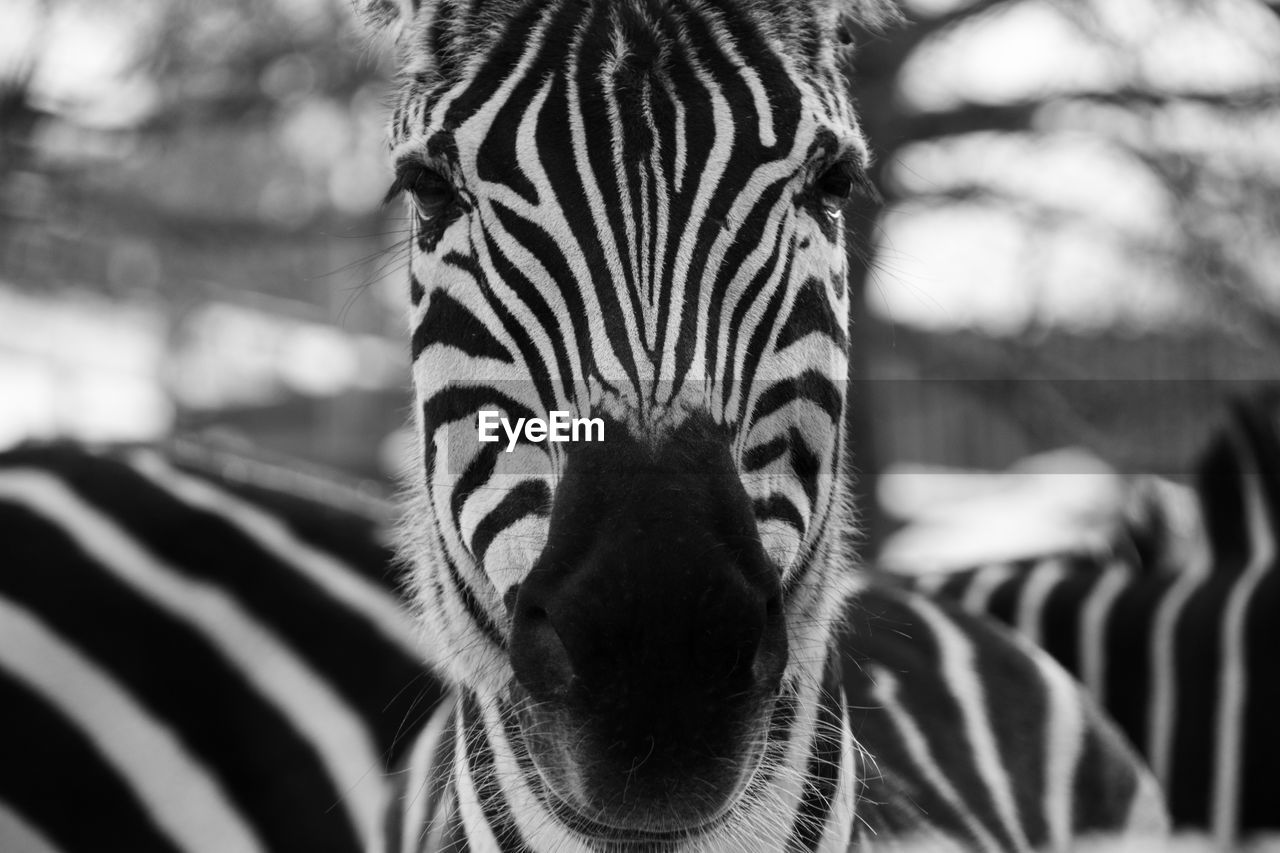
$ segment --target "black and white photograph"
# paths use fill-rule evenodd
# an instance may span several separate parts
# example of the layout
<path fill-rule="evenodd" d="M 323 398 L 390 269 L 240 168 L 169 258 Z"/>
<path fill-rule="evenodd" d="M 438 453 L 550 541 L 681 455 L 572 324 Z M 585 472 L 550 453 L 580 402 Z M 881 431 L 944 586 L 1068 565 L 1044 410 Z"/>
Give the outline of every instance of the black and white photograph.
<path fill-rule="evenodd" d="M 0 853 L 1039 853 L 1280 853 L 1280 425 L 1280 1 L 1260 0 L 0 0 Z"/>

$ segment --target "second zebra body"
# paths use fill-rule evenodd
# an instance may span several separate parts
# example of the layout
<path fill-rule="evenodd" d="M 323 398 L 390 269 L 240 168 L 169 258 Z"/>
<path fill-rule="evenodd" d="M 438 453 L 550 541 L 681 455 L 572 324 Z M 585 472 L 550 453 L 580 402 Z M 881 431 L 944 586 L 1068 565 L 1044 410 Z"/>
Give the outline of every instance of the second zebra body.
<path fill-rule="evenodd" d="M 1168 515 L 1149 491 L 1112 549 L 1068 551 L 918 576 L 910 584 L 980 615 L 991 615 L 1014 627 L 1079 676 L 1094 697 L 1104 705 L 1147 758 L 1167 795 L 1172 817 L 1183 829 L 1209 831 L 1222 850 L 1258 832 L 1280 833 L 1274 778 L 1280 770 L 1280 741 L 1272 724 L 1280 715 L 1280 687 L 1273 676 L 1271 655 L 1280 642 L 1280 399 L 1273 390 L 1239 400 L 1198 462 L 1196 493 L 1203 523 L 1181 531 L 1162 522 Z"/>

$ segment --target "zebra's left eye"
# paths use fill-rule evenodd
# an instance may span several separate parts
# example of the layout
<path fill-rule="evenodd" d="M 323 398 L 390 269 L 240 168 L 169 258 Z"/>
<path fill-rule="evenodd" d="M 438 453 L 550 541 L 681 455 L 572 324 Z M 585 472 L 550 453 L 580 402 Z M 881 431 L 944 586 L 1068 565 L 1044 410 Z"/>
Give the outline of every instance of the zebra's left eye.
<path fill-rule="evenodd" d="M 456 192 L 449 180 L 439 172 L 418 161 L 404 161 L 397 166 L 396 177 L 386 196 L 388 202 L 401 193 L 406 193 L 418 216 L 425 222 L 430 222 L 438 218 L 456 198 Z"/>
<path fill-rule="evenodd" d="M 814 185 L 818 202 L 824 212 L 832 218 L 839 217 L 847 203 L 862 186 L 861 176 L 854 165 L 848 162 L 841 161 L 830 166 L 820 173 Z"/>

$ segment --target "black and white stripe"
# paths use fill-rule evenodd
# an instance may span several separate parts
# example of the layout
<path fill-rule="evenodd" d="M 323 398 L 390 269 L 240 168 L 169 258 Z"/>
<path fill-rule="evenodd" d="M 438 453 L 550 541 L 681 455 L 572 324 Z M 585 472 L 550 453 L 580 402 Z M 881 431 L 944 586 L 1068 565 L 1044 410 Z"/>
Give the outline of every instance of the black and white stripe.
<path fill-rule="evenodd" d="M 1159 804 L 1130 752 L 1044 656 L 930 603 L 871 588 L 856 592 L 843 432 L 850 304 L 841 206 L 866 180 L 867 152 L 837 54 L 841 18 L 877 4 L 832 0 L 407 0 L 369 3 L 375 21 L 396 24 L 402 75 L 390 132 L 397 177 L 389 195 L 405 195 L 410 224 L 408 297 L 421 462 L 410 478 L 402 541 L 432 659 L 456 691 L 409 755 L 387 841 L 397 849 L 558 850 L 843 850 L 853 841 L 880 846 L 945 839 L 952 847 L 1020 850 L 1159 822 Z M 478 413 L 496 408 L 512 419 L 558 411 L 603 418 L 611 443 L 603 449 L 521 441 L 513 453 L 476 440 Z M 847 617 L 865 629 L 839 641 Z"/>
<path fill-rule="evenodd" d="M 546 539 L 549 514 L 569 453 L 560 445 L 524 443 L 512 454 L 474 440 L 477 412 L 496 408 L 514 419 L 559 410 L 603 418 L 632 435 L 658 437 L 698 411 L 726 428 L 767 549 L 791 568 L 822 535 L 839 495 L 834 476 L 847 361 L 843 237 L 838 218 L 818 210 L 811 183 L 835 168 L 851 191 L 860 184 L 867 155 L 824 32 L 834 24 L 804 1 L 786 13 L 751 4 L 473 3 L 426 3 L 405 43 L 407 79 L 392 124 L 393 152 L 417 237 L 411 241 L 411 311 L 418 423 L 423 433 L 424 508 L 432 513 L 437 541 L 416 545 L 421 551 L 443 550 L 471 591 L 479 620 L 502 623 L 502 596 L 519 575 L 504 568 L 530 563 Z"/>
<path fill-rule="evenodd" d="M 67 447 L 21 449 L 0 455 L 0 702 L 6 733 L 0 775 L 0 848 L 18 851 L 185 850 L 361 850 L 380 841 L 386 794 L 383 773 L 441 696 L 438 686 L 418 660 L 412 624 L 398 604 L 388 551 L 378 543 L 372 516 L 233 476 L 247 461 L 185 453 L 182 465 L 150 449 L 92 453 Z"/>
<path fill-rule="evenodd" d="M 1078 676 L 1092 694 L 1107 708 L 1148 759 L 1167 796 L 1174 820 L 1187 828 L 1206 828 L 1225 846 L 1254 831 L 1280 831 L 1275 779 L 1280 770 L 1280 738 L 1273 725 L 1280 716 L 1280 687 L 1273 676 L 1271 655 L 1280 643 L 1280 406 L 1274 392 L 1241 401 L 1199 462 L 1197 492 L 1204 520 L 1203 542 L 1171 542 L 1163 525 L 1143 525 L 1110 553 L 1066 553 L 922 577 L 914 583 L 973 612 L 992 615 L 1017 628 Z"/>
<path fill-rule="evenodd" d="M 367 523 L 314 506 L 298 511 L 142 452 L 114 459 L 41 450 L 7 455 L 0 471 L 0 533 L 16 558 L 4 578 L 1 659 L 19 716 L 5 732 L 34 731 L 0 775 L 1 828 L 64 849 L 238 850 L 318 850 L 797 851 L 921 847 L 1018 851 L 1161 828 L 1161 803 L 1133 754 L 1047 657 L 996 630 L 920 598 L 859 583 L 851 555 L 843 426 L 849 311 L 842 205 L 865 180 L 867 155 L 836 54 L 842 0 L 375 0 L 374 19 L 399 22 L 403 79 L 391 130 L 397 192 L 408 195 L 412 366 L 421 457 L 399 527 L 420 631 L 454 698 L 443 702 L 414 659 L 414 642 L 382 574 L 390 563 Z M 512 453 L 477 440 L 477 413 L 491 408 L 515 419 L 561 411 L 604 419 L 609 443 L 598 447 L 521 442 Z M 386 759 L 401 765 L 390 800 L 379 776 Z"/>
<path fill-rule="evenodd" d="M 724 819 L 723 831 L 690 840 L 693 849 L 760 850 L 1068 850 L 1082 837 L 1125 831 L 1156 844 L 1165 820 L 1155 785 L 1120 732 L 1052 659 L 998 627 L 978 620 L 947 604 L 878 585 L 865 588 L 845 610 L 843 638 L 827 659 L 822 684 L 785 692 L 770 729 L 770 750 L 737 812 Z M 501 702 L 486 708 L 478 696 L 465 694 L 441 705 L 395 777 L 399 807 L 392 814 L 386 850 L 398 853 L 459 849 L 528 851 L 609 849 L 596 828 L 546 819 L 552 797 L 520 746 L 520 733 Z M 681 850 L 681 837 L 653 835 L 650 850 Z"/>
<path fill-rule="evenodd" d="M 14 732 L 0 777 L 0 835 L 6 850 L 273 850 L 450 849 L 535 849 L 567 843 L 560 826 L 535 826 L 510 804 L 547 795 L 519 750 L 510 717 L 473 695 L 446 702 L 412 657 L 412 642 L 391 591 L 387 560 L 368 516 L 228 476 L 225 464 L 193 471 L 148 450 L 102 455 L 61 448 L 24 450 L 0 456 L 0 532 L 7 557 L 3 583 L 0 655 L 6 721 Z M 731 849 L 839 850 L 850 840 L 880 848 L 889 838 L 924 843 L 936 837 L 980 849 L 1028 849 L 1068 837 L 1078 827 L 1141 825 L 1153 819 L 1153 801 L 1113 734 L 1056 670 L 989 629 L 918 598 L 869 587 L 840 618 L 850 631 L 819 683 L 787 692 L 774 716 L 766 771 L 748 793 L 782 821 L 729 823 Z M 382 768 L 398 756 L 404 766 L 384 825 Z M 1005 705 L 1001 683 L 988 673 L 1017 668 L 1021 703 Z M 959 729 L 938 725 L 939 707 L 960 718 Z M 1021 735 L 1043 731 L 1035 757 Z M 1022 760 L 1029 773 L 1009 772 Z"/>

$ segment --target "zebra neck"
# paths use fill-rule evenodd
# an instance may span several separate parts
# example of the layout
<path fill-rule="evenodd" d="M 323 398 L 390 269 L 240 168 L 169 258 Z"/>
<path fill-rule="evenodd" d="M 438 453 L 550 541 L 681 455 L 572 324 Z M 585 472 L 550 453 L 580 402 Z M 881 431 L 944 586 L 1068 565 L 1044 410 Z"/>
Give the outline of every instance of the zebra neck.
<path fill-rule="evenodd" d="M 583 826 L 582 820 L 567 812 L 545 785 L 524 750 L 508 703 L 464 693 L 437 713 L 431 750 L 414 749 L 415 761 L 425 761 L 433 767 L 411 767 L 406 775 L 420 779 L 435 777 L 429 809 L 418 803 L 416 819 L 406 815 L 405 836 L 415 841 L 401 849 L 539 850 L 580 851 L 616 849 L 663 851 L 741 851 L 746 850 L 845 851 L 851 839 L 859 777 L 857 751 L 836 666 L 829 662 L 822 682 L 783 691 L 771 720 L 768 748 L 759 768 L 738 803 L 712 826 L 693 835 L 654 836 L 646 844 L 612 844 Z"/>

